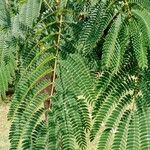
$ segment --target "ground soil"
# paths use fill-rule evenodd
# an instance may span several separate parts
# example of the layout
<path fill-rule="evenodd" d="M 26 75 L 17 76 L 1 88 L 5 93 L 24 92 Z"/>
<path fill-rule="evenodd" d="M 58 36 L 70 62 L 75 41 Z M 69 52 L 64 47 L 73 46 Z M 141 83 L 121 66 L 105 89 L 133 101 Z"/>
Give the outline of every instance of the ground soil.
<path fill-rule="evenodd" d="M 0 104 L 0 150 L 9 150 L 9 144 L 10 146 L 8 137 L 9 133 L 10 123 L 7 119 L 7 114 L 9 110 L 9 104 Z"/>

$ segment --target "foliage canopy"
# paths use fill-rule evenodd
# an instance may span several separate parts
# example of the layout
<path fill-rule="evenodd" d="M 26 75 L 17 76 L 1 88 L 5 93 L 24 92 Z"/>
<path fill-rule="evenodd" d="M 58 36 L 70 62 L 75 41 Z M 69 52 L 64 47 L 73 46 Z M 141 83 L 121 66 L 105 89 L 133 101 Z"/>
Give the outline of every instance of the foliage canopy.
<path fill-rule="evenodd" d="M 20 149 L 29 150 L 27 149 L 38 150 L 46 149 L 53 150 L 61 150 L 90 149 L 93 144 L 95 149 L 104 150 L 150 150 L 150 58 L 150 0 L 84 0 L 80 1 L 66 0 L 36 0 L 8 1 L 0 0 L 0 96 L 5 99 L 5 93 L 8 89 L 9 84 L 12 82 L 13 78 L 17 78 L 15 92 L 8 116 L 12 123 L 10 131 L 10 136 L 11 150 Z"/>

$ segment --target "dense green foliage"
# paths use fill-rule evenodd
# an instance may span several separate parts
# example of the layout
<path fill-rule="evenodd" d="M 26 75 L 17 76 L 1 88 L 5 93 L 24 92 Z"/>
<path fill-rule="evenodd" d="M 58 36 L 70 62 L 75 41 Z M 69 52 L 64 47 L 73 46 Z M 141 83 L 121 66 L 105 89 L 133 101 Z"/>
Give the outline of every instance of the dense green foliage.
<path fill-rule="evenodd" d="M 9 1 L 0 0 L 0 28 L 1 32 L 0 39 L 0 94 L 4 98 L 9 85 L 14 77 L 17 81 L 13 98 L 8 117 L 13 122 L 10 131 L 10 141 L 11 145 L 10 149 L 39 150 L 45 149 L 54 150 L 91 149 L 94 145 L 94 149 L 105 150 L 150 150 L 150 71 L 149 67 L 150 63 L 150 0 L 84 0 L 80 1 L 66 0 L 35 0 Z"/>

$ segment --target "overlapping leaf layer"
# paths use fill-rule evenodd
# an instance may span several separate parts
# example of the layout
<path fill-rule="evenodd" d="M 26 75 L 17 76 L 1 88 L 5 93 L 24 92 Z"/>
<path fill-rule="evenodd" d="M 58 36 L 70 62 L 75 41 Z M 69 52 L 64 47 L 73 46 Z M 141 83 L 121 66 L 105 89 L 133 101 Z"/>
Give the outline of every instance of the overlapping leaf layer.
<path fill-rule="evenodd" d="M 0 95 L 4 97 L 12 77 L 16 76 L 16 67 L 19 66 L 19 78 L 8 116 L 12 123 L 10 131 L 10 136 L 11 150 L 18 149 L 31 149 L 40 150 L 44 149 L 57 150 L 91 149 L 94 144 L 94 149 L 105 150 L 132 150 L 136 149 L 143 150 L 150 150 L 150 71 L 149 67 L 150 22 L 150 0 L 103 0 L 85 1 L 61 0 L 56 1 L 52 0 L 30 0 L 19 2 L 15 9 L 9 11 L 9 5 L 2 0 L 0 2 L 0 28 L 1 32 L 0 39 Z"/>

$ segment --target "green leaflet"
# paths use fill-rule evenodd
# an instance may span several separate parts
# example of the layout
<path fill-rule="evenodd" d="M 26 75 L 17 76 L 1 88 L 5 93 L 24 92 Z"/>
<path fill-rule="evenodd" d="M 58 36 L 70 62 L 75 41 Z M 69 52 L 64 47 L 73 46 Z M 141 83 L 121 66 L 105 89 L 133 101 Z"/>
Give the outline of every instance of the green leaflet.
<path fill-rule="evenodd" d="M 136 81 L 129 78 L 129 82 L 124 82 L 125 80 L 119 81 L 117 78 L 120 78 L 120 75 L 116 78 L 117 85 L 112 85 L 114 86 L 105 98 L 105 101 L 101 104 L 99 109 L 96 115 L 92 116 L 94 117 L 94 124 L 93 124 L 91 132 L 90 137 L 92 141 L 99 137 L 99 144 L 97 148 L 98 149 L 106 149 L 104 150 L 111 149 L 123 149 L 140 149 L 149 148 L 148 144 L 139 144 L 143 142 L 143 138 L 148 138 L 145 142 L 145 143 L 150 141 L 147 135 L 148 132 L 146 131 L 149 128 L 148 123 L 144 123 L 145 120 L 141 121 L 141 117 L 144 119 L 144 115 L 146 115 L 148 111 L 146 105 L 143 107 L 144 102 L 145 100 L 142 96 L 146 91 L 141 94 L 140 94 L 139 90 L 137 93 Z M 143 124 L 147 125 L 146 126 L 145 128 L 142 128 Z M 147 118 L 149 123 L 149 117 L 147 117 Z M 132 90 L 136 90 L 134 92 L 134 94 Z M 114 81 L 111 83 L 109 84 L 113 84 Z M 122 74 L 124 77 L 126 76 Z M 148 95 L 148 90 L 147 93 Z"/>
<path fill-rule="evenodd" d="M 85 23 L 79 37 L 79 39 L 77 43 L 77 47 L 78 51 L 86 55 L 95 47 L 98 41 L 101 37 L 103 35 L 104 31 L 110 23 L 116 14 L 114 12 L 111 8 L 106 8 L 108 7 L 106 3 L 101 2 L 101 3 L 94 7 L 93 11 L 91 13 L 89 21 Z"/>
<path fill-rule="evenodd" d="M 120 29 L 122 23 L 121 16 L 118 16 L 118 17 L 112 26 L 107 36 L 103 47 L 103 51 L 102 62 L 104 67 L 109 68 L 110 68 L 111 64 L 112 65 L 111 63 L 117 58 L 115 58 L 118 54 L 121 58 L 121 54 L 119 54 L 119 51 L 121 51 L 121 46 L 118 42 L 117 39 Z"/>
<path fill-rule="evenodd" d="M 19 19 L 20 23 L 21 23 L 31 28 L 33 26 L 33 22 L 37 20 L 37 18 L 40 14 L 41 5 L 42 1 L 40 0 L 28 0 L 26 4 L 23 4 L 23 6 L 21 6 L 19 15 Z"/>
<path fill-rule="evenodd" d="M 0 31 L 2 27 L 3 28 L 8 28 L 12 25 L 9 24 L 11 24 L 9 11 L 8 10 L 6 6 L 6 2 L 4 0 L 0 0 Z"/>
<path fill-rule="evenodd" d="M 11 44 L 8 44 L 11 39 L 8 34 L 7 36 L 5 33 L 1 32 L 0 41 L 0 98 L 2 95 L 2 99 L 5 99 L 6 97 L 6 91 L 8 90 L 8 86 L 12 81 L 12 77 L 16 76 L 15 75 L 16 64 L 15 55 L 13 54 L 17 53 L 14 51 L 17 51 L 17 48 Z"/>
<path fill-rule="evenodd" d="M 147 68 L 148 66 L 147 51 L 147 49 L 144 44 L 143 41 L 142 33 L 140 32 L 139 34 L 139 28 L 137 23 L 133 20 L 134 21 L 130 22 L 130 34 L 132 42 L 135 55 L 138 62 L 139 67 L 143 69 Z"/>
<path fill-rule="evenodd" d="M 149 8 L 150 2 L 149 0 L 129 0 L 128 3 L 134 4 L 138 6 L 139 8 L 140 6 L 142 10 L 143 8 L 148 10 L 149 12 L 150 10 Z"/>
<path fill-rule="evenodd" d="M 135 15 L 135 16 L 137 19 L 140 29 L 143 34 L 142 33 L 144 40 L 143 38 L 143 42 L 145 42 L 145 45 L 149 46 L 150 36 L 150 23 L 149 18 L 150 14 L 146 11 L 145 10 L 141 11 L 141 10 L 136 9 L 132 11 Z"/>
<path fill-rule="evenodd" d="M 37 18 L 40 14 L 41 5 L 42 1 L 40 0 L 28 0 L 27 3 L 24 4 L 20 6 L 19 14 L 15 15 L 17 16 L 12 17 L 12 32 L 13 36 L 17 38 L 21 38 L 25 39 L 26 29 L 27 28 L 28 28 L 32 29 L 33 27 L 33 22 L 34 24 L 37 20 Z"/>

